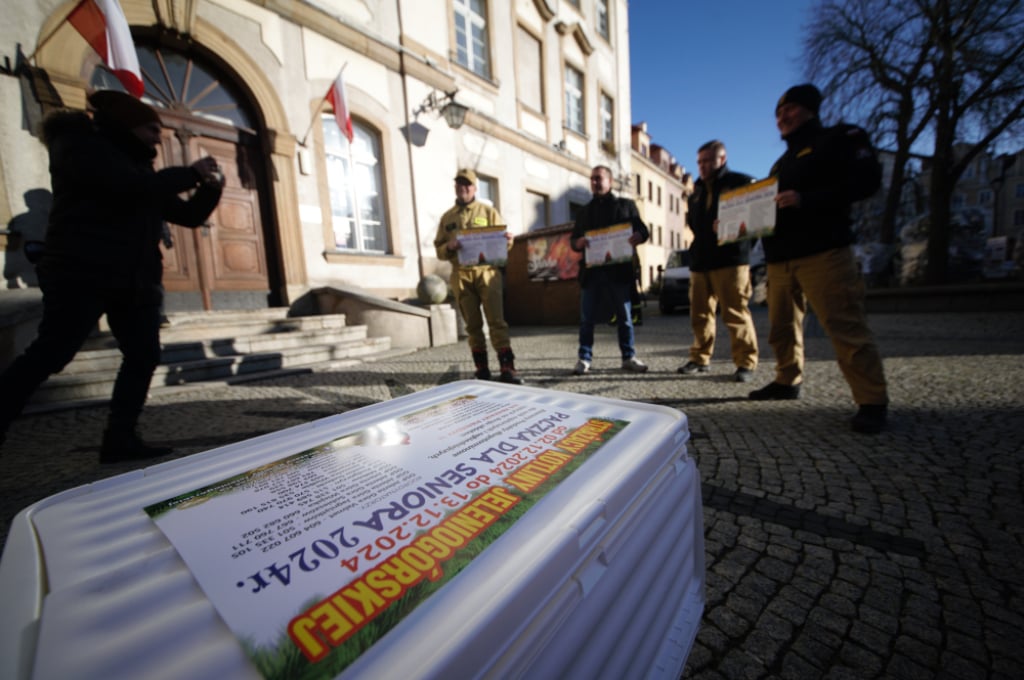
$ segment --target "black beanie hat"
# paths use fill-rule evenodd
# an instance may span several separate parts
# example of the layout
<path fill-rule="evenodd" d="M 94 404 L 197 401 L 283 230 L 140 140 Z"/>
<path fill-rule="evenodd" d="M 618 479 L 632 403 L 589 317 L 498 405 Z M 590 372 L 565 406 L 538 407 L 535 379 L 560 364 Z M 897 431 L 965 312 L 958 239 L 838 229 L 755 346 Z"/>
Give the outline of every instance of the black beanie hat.
<path fill-rule="evenodd" d="M 808 83 L 790 87 L 779 100 L 776 107 L 776 114 L 781 106 L 790 103 L 795 103 L 802 106 L 810 111 L 817 117 L 823 98 L 821 92 L 812 84 Z"/>
<path fill-rule="evenodd" d="M 99 90 L 88 95 L 88 101 L 97 112 L 97 116 L 120 125 L 129 130 L 153 122 L 160 123 L 160 118 L 155 109 L 136 98 L 128 94 L 113 90 Z"/>

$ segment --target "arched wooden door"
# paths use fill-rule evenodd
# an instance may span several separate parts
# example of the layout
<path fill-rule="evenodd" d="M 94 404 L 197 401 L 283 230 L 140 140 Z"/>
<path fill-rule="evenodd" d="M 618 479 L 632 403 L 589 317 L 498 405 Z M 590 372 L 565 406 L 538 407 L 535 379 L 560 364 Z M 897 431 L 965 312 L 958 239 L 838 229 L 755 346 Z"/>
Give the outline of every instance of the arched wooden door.
<path fill-rule="evenodd" d="M 188 165 L 206 155 L 215 157 L 226 178 L 222 199 L 205 226 L 193 230 L 169 224 L 173 246 L 164 248 L 164 284 L 168 311 L 195 309 L 241 309 L 267 307 L 270 288 L 267 251 L 260 197 L 259 144 L 249 115 L 237 97 L 210 70 L 189 57 L 166 49 L 136 46 L 146 88 L 145 98 L 159 110 L 165 129 L 164 139 L 156 165 Z"/>

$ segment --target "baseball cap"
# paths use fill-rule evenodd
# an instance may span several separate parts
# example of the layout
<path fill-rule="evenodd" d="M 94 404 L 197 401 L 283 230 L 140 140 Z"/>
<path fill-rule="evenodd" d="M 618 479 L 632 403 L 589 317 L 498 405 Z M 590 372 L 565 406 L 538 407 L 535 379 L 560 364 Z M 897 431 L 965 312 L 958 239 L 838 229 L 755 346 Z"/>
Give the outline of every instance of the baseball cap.
<path fill-rule="evenodd" d="M 471 184 L 475 185 L 477 182 L 477 176 L 475 172 L 471 169 L 459 169 L 454 179 L 457 181 L 461 178 Z"/>

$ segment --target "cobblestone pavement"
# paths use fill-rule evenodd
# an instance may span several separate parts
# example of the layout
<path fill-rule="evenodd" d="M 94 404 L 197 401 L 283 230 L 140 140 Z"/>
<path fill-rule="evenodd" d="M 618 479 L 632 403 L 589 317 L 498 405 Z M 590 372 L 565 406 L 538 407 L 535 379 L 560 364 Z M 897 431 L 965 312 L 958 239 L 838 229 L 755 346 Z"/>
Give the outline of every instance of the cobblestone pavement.
<path fill-rule="evenodd" d="M 649 305 L 647 322 L 637 329 L 638 350 L 652 370 L 642 376 L 620 373 L 613 329 L 600 330 L 593 373 L 580 378 L 569 374 L 575 359 L 575 328 L 513 328 L 513 343 L 523 375 L 531 384 L 572 392 L 651 402 L 678 408 L 687 414 L 703 485 L 707 587 L 707 608 L 684 675 L 695 678 L 1024 678 L 1024 479 L 1024 313 L 876 315 L 870 319 L 884 354 L 891 392 L 890 429 L 878 436 L 855 435 L 847 427 L 853 405 L 821 330 L 809 332 L 807 378 L 799 402 L 750 402 L 745 394 L 772 379 L 765 310 L 755 310 L 763 363 L 752 386 L 731 382 L 727 342 L 719 342 L 711 374 L 683 378 L 675 373 L 691 337 L 686 315 L 658 316 Z M 152 398 L 143 419 L 144 436 L 155 443 L 173 445 L 181 456 L 469 376 L 469 353 L 463 344 L 419 351 L 375 363 L 238 385 L 193 389 Z M 96 449 L 107 412 L 101 406 L 22 417 L 12 428 L 0 460 L 0 541 L 16 511 L 45 496 L 140 466 L 99 466 Z"/>

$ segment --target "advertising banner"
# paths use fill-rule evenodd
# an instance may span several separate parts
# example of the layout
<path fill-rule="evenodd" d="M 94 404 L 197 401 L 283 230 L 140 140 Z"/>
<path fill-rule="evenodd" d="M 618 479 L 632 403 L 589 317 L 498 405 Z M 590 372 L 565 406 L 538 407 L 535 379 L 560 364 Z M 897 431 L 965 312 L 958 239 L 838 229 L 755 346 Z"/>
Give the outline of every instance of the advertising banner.
<path fill-rule="evenodd" d="M 578 278 L 580 262 L 583 256 L 572 249 L 570 243 L 570 232 L 565 232 L 557 235 L 546 235 L 530 237 L 527 241 L 527 276 L 530 281 L 574 280 Z"/>

